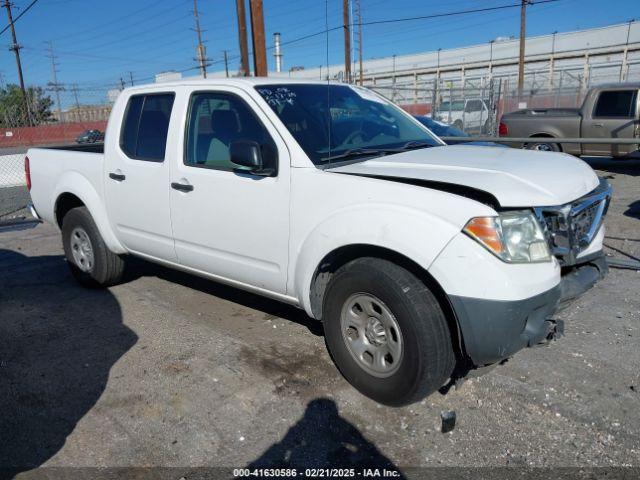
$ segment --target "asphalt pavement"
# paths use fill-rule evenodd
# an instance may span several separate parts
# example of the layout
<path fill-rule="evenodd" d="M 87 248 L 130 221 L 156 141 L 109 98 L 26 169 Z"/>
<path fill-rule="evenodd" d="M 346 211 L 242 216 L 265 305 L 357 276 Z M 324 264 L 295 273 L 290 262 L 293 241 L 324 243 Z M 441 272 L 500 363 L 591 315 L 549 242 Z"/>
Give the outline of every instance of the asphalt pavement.
<path fill-rule="evenodd" d="M 0 234 L 0 466 L 26 470 L 37 467 L 131 467 L 276 466 L 313 467 L 378 465 L 407 472 L 418 466 L 640 467 L 640 272 L 616 269 L 591 291 L 557 317 L 565 320 L 565 336 L 545 347 L 523 350 L 510 361 L 444 395 L 437 393 L 415 405 L 398 409 L 381 406 L 357 393 L 338 373 L 325 349 L 321 325 L 293 307 L 140 261 L 135 261 L 124 284 L 105 290 L 87 290 L 74 283 L 63 259 L 59 232 L 53 226 L 41 225 L 33 229 Z M 640 259 L 640 161 L 618 162 L 594 159 L 589 162 L 615 186 L 615 197 L 608 216 L 607 253 L 619 258 Z M 441 412 L 456 411 L 456 425 L 449 433 L 442 433 Z"/>

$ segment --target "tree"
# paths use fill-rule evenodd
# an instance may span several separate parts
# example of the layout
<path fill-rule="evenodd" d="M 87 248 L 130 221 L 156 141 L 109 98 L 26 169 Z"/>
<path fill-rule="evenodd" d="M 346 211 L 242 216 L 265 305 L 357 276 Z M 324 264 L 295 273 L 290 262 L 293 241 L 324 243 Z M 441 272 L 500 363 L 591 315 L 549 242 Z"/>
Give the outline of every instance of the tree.
<path fill-rule="evenodd" d="M 22 92 L 19 86 L 14 84 L 10 84 L 5 87 L 0 89 L 0 127 L 20 127 L 29 125 L 29 117 L 26 110 Z M 45 92 L 41 87 L 28 87 L 27 92 L 27 96 L 30 109 L 31 119 L 33 125 L 38 125 L 49 122 L 55 121 L 52 114 L 51 109 L 53 105 L 53 101 Z"/>

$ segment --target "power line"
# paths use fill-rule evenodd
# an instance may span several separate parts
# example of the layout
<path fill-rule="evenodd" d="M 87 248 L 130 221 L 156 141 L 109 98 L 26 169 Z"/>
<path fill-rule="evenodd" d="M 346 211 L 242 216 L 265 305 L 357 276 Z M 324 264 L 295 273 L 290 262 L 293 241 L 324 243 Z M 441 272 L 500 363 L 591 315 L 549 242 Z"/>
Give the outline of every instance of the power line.
<path fill-rule="evenodd" d="M 5 26 L 0 32 L 0 36 L 1 35 L 6 31 L 11 28 L 12 28 L 13 24 L 18 20 L 32 8 L 38 1 L 39 0 L 33 0 L 21 13 L 12 20 L 11 19 L 9 25 Z M 6 0 L 5 5 L 9 4 L 8 0 Z"/>
<path fill-rule="evenodd" d="M 366 26 L 393 23 L 432 19 L 470 14 L 509 9 L 517 7 L 521 7 L 521 2 L 498 6 L 463 10 L 436 14 L 416 16 L 391 19 L 362 22 L 362 26 Z M 294 43 L 335 31 L 343 29 L 344 25 L 340 25 L 302 36 L 282 43 L 282 46 Z M 529 5 L 535 5 L 558 2 L 563 0 L 538 0 L 534 2 L 532 0 Z M 273 49 L 273 46 L 267 49 Z"/>

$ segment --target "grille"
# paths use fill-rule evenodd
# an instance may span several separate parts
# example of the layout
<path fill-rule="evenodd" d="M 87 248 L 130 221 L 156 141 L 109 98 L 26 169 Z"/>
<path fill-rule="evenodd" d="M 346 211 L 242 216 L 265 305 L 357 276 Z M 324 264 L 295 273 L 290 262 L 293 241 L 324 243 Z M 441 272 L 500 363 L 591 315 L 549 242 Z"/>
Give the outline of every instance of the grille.
<path fill-rule="evenodd" d="M 569 204 L 553 207 L 536 208 L 535 211 L 547 237 L 550 249 L 553 255 L 557 257 L 561 265 L 571 265 L 576 263 L 578 255 L 591 243 L 603 220 L 611 197 L 611 188 L 605 179 L 601 179 L 599 187 L 587 195 Z"/>
<path fill-rule="evenodd" d="M 603 200 L 593 203 L 579 212 L 573 215 L 571 219 L 573 239 L 581 244 L 588 236 L 588 234 L 598 215 L 597 214 Z"/>

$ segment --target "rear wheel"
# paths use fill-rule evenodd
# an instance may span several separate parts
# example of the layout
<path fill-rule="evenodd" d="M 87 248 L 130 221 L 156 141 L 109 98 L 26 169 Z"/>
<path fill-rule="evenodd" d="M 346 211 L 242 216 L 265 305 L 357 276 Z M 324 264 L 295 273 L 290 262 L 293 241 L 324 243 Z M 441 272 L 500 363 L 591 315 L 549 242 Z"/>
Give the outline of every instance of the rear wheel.
<path fill-rule="evenodd" d="M 86 207 L 78 207 L 70 210 L 64 217 L 62 224 L 63 247 L 68 264 L 73 275 L 82 285 L 90 287 L 106 287 L 117 283 L 121 280 L 124 270 L 124 260 L 109 250 L 104 242 L 94 221 Z"/>
<path fill-rule="evenodd" d="M 551 152 L 560 152 L 559 144 L 550 142 L 542 140 L 540 141 L 536 141 L 535 143 L 531 143 L 525 144 L 525 149 L 532 150 Z"/>
<path fill-rule="evenodd" d="M 348 263 L 336 272 L 328 285 L 323 306 L 326 343 L 334 361 L 345 378 L 363 394 L 381 403 L 392 406 L 402 406 L 422 399 L 442 386 L 450 376 L 455 365 L 455 357 L 446 318 L 437 300 L 429 289 L 415 276 L 392 262 L 375 258 L 362 258 Z"/>

